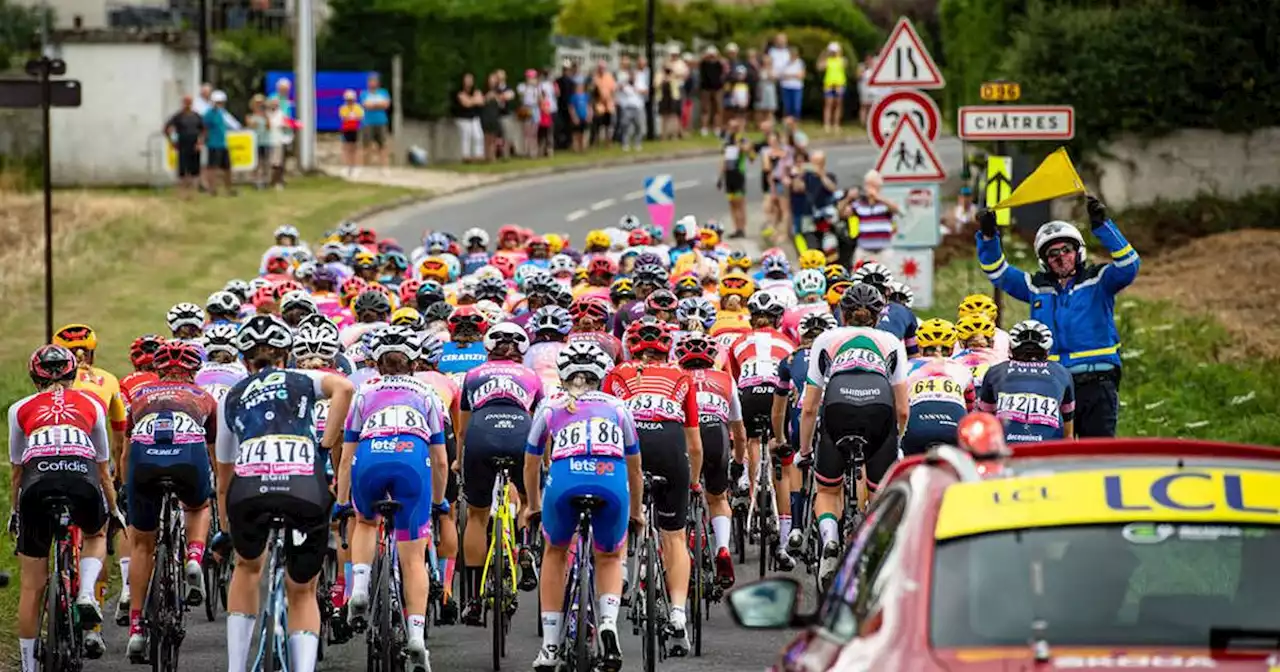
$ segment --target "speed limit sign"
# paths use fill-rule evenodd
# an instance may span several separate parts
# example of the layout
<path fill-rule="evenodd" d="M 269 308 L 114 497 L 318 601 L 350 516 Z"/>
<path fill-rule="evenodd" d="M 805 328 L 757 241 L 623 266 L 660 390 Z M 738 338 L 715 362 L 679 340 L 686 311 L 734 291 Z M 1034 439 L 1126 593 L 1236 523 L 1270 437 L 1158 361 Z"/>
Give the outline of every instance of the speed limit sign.
<path fill-rule="evenodd" d="M 913 90 L 897 90 L 881 98 L 872 110 L 868 119 L 868 133 L 871 140 L 877 147 L 883 147 L 904 116 L 910 116 L 922 134 L 931 143 L 937 140 L 941 124 L 939 108 L 931 97 L 919 91 Z"/>

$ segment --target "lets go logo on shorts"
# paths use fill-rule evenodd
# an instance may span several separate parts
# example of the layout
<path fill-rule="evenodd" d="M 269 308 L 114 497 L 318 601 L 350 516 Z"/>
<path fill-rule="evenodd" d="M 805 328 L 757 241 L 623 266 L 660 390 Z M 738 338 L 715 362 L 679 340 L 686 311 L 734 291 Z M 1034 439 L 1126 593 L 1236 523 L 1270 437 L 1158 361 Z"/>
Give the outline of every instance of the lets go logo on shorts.
<path fill-rule="evenodd" d="M 374 453 L 393 453 L 412 452 L 414 445 L 412 441 L 393 439 L 373 439 L 370 443 L 370 450 Z"/>
<path fill-rule="evenodd" d="M 569 465 L 571 473 L 591 473 L 597 475 L 606 475 L 614 473 L 615 465 L 612 461 L 602 460 L 594 458 L 569 458 Z"/>

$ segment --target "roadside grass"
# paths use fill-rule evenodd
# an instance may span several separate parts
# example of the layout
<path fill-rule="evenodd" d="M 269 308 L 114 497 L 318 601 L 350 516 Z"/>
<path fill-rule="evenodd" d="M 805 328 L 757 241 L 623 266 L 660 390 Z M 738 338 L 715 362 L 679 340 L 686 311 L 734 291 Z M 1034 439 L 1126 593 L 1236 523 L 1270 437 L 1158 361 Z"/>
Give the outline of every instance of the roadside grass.
<path fill-rule="evenodd" d="M 55 193 L 55 326 L 77 320 L 94 326 L 101 344 L 97 364 L 121 377 L 129 371 L 127 347 L 137 335 L 165 332 L 164 313 L 175 303 L 189 300 L 200 304 L 231 277 L 252 278 L 276 225 L 294 223 L 309 241 L 357 210 L 408 195 L 410 190 L 352 183 L 329 178 L 295 179 L 284 192 L 242 190 L 237 198 L 203 197 L 184 202 L 167 193 L 142 190 Z M 26 357 L 44 339 L 41 206 L 39 194 L 0 192 L 0 231 L 10 243 L 0 257 L 0 328 L 6 336 L 0 344 L 0 402 L 5 408 L 32 390 L 26 371 Z M 18 567 L 8 535 L 0 544 L 0 571 L 11 572 L 12 585 L 0 591 L 0 614 L 17 614 Z M 0 619 L 0 669 L 15 669 L 15 618 Z M 0 513 L 10 511 L 9 468 L 6 459 L 0 469 Z M 115 574 L 114 557 L 107 564 Z"/>
<path fill-rule="evenodd" d="M 1280 446 L 1280 384 L 1280 360 L 1256 357 L 1243 361 L 1228 331 L 1210 316 L 1188 313 L 1166 302 L 1139 300 L 1122 293 L 1117 298 L 1117 326 L 1122 344 L 1123 374 L 1120 390 L 1119 435 L 1191 438 Z M 992 293 L 993 287 L 972 257 L 958 259 L 936 271 L 934 307 L 918 312 L 922 319 L 937 317 L 955 321 L 958 303 L 969 293 Z M 1001 324 L 1006 330 L 1030 313 L 1026 304 L 1004 297 Z M 1029 270 L 1036 266 L 1029 247 L 1019 241 L 1005 250 L 1011 264 Z"/>

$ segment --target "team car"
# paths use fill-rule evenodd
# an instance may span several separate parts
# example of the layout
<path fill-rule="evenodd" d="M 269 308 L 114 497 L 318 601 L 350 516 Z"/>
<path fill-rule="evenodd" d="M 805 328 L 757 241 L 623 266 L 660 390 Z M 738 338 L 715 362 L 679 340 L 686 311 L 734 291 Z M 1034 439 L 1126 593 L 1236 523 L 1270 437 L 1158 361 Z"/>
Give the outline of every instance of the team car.
<path fill-rule="evenodd" d="M 727 598 L 737 625 L 753 629 L 799 629 L 772 664 L 776 672 L 1061 670 L 1066 669 L 1229 670 L 1280 670 L 1280 498 L 1280 449 L 1173 439 L 1099 439 L 1005 446 L 998 419 L 975 413 L 961 421 L 961 448 L 943 446 L 896 464 L 848 544 L 837 573 L 814 611 L 801 611 L 803 585 L 791 578 L 771 578 L 735 589 Z"/>

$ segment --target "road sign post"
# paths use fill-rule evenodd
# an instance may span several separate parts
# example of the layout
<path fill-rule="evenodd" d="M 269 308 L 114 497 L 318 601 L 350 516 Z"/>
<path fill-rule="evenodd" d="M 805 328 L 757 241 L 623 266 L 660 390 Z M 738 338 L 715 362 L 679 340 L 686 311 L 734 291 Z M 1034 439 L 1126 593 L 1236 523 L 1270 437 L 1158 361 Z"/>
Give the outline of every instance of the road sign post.
<path fill-rule="evenodd" d="M 901 17 L 896 25 L 889 38 L 881 50 L 875 66 L 868 81 L 868 86 L 928 89 L 941 89 L 945 87 L 945 81 L 940 71 L 911 23 L 906 17 Z"/>

